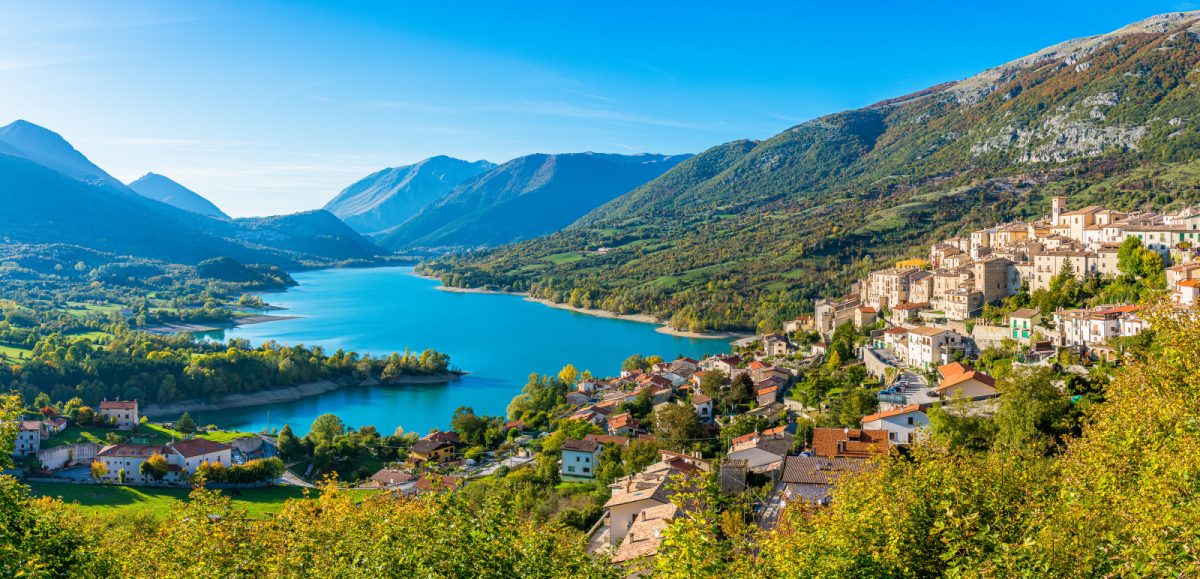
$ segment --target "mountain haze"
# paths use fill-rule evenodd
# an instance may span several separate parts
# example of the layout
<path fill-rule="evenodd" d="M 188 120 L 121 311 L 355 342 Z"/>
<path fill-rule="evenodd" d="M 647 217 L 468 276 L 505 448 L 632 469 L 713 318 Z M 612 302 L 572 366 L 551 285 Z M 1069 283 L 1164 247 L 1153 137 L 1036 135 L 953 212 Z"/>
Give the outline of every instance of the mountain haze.
<path fill-rule="evenodd" d="M 442 199 L 427 206 L 402 224 L 378 237 L 381 244 L 395 250 L 416 247 L 477 247 L 513 242 L 552 232 L 568 225 L 592 209 L 668 171 L 690 156 L 649 154 L 633 155 L 579 153 L 575 154 L 536 154 L 517 158 L 461 183 Z"/>
<path fill-rule="evenodd" d="M 342 191 L 324 207 L 360 233 L 369 234 L 392 228 L 404 222 L 426 205 L 442 198 L 461 182 L 495 167 L 495 164 L 485 161 L 470 162 L 445 156 L 435 156 L 412 165 L 384 169 L 359 180 Z"/>
<path fill-rule="evenodd" d="M 243 263 L 259 263 L 290 267 L 315 266 L 351 261 L 372 262 L 383 252 L 326 211 L 319 211 L 283 216 L 230 220 L 210 217 L 142 196 L 95 165 L 58 134 L 23 120 L 0 129 L 0 205 L 14 209 L 0 212 L 0 243 L 25 246 L 29 259 L 38 260 L 38 251 L 65 244 L 102 253 L 188 264 L 215 257 L 231 257 Z"/>
<path fill-rule="evenodd" d="M 472 256 L 445 258 L 424 268 L 452 284 L 529 291 L 541 297 L 617 311 L 641 311 L 667 317 L 684 328 L 768 327 L 807 308 L 805 300 L 844 292 L 848 282 L 895 257 L 912 254 L 933 239 L 1012 219 L 1045 214 L 1049 195 L 1066 194 L 1074 207 L 1103 202 L 1117 208 L 1166 207 L 1200 200 L 1200 11 L 1159 15 L 1110 33 L 1068 41 L 962 80 L 805 122 L 760 142 L 739 141 L 711 148 L 659 177 L 591 211 L 563 232 Z M 580 255 L 580 259 L 548 260 L 547 256 Z"/>
<path fill-rule="evenodd" d="M 228 215 L 223 212 L 214 204 L 205 198 L 167 177 L 153 173 L 149 173 L 127 185 L 130 189 L 142 196 L 159 201 L 178 208 L 207 216 L 228 219 Z"/>

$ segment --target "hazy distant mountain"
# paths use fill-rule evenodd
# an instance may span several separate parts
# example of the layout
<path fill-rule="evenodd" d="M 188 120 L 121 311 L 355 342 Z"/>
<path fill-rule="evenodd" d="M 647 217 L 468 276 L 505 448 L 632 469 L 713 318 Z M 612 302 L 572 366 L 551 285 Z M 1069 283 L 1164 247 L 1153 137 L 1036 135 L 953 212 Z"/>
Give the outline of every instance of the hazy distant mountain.
<path fill-rule="evenodd" d="M 0 142 L 8 146 L 0 149 L 0 153 L 7 153 L 21 156 L 66 176 L 95 185 L 99 185 L 124 191 L 129 191 L 125 185 L 95 165 L 58 134 L 35 124 L 22 120 L 18 120 L 8 125 L 0 128 Z"/>
<path fill-rule="evenodd" d="M 244 263 L 264 263 L 289 267 L 372 260 L 382 251 L 328 212 L 320 211 L 272 217 L 229 220 L 210 217 L 139 195 L 95 165 L 56 133 L 20 120 L 0 130 L 0 206 L 11 208 L 0 212 L 0 244 L 68 244 L 103 252 L 189 264 L 213 257 L 228 256 Z"/>
<path fill-rule="evenodd" d="M 495 164 L 485 161 L 470 162 L 445 156 L 435 156 L 412 165 L 384 169 L 359 180 L 342 191 L 326 205 L 325 209 L 336 215 L 357 231 L 366 234 L 378 232 L 401 224 L 429 203 L 439 200 L 464 180 L 494 168 Z"/>
<path fill-rule="evenodd" d="M 223 212 L 214 204 L 202 196 L 181 185 L 168 177 L 154 173 L 148 173 L 142 177 L 128 184 L 129 188 L 140 195 L 192 212 L 213 217 L 224 218 L 230 217 Z"/>
<path fill-rule="evenodd" d="M 406 222 L 378 238 L 383 246 L 394 249 L 417 247 L 469 247 L 495 245 L 526 239 L 559 230 L 596 207 L 660 175 L 690 156 L 685 154 L 672 156 L 651 154 L 629 155 L 580 153 L 576 154 L 535 154 L 515 159 L 463 182 L 443 198 L 425 207 Z"/>

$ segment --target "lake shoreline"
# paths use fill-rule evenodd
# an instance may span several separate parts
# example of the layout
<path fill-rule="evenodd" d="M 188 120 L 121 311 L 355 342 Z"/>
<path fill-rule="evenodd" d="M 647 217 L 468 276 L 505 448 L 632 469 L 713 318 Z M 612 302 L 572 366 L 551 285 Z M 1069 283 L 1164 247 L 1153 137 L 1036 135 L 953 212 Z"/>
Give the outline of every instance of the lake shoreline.
<path fill-rule="evenodd" d="M 752 336 L 753 334 L 738 332 L 695 332 L 673 328 L 665 321 L 655 316 L 648 314 L 621 314 L 600 309 L 578 307 L 541 298 L 532 297 L 528 292 L 514 292 L 477 288 L 463 288 L 441 285 L 434 289 L 452 293 L 494 294 L 518 296 L 527 301 L 554 308 L 602 318 L 615 319 L 658 325 L 655 331 L 663 334 L 679 337 L 697 339 L 732 340 Z M 425 279 L 440 281 L 438 278 L 417 273 L 413 271 L 412 275 Z"/>
<path fill-rule="evenodd" d="M 190 412 L 205 412 L 290 402 L 331 392 L 344 388 L 363 386 L 373 387 L 381 385 L 374 377 L 365 381 L 356 382 L 325 380 L 291 386 L 267 389 L 255 392 L 227 394 L 214 401 L 195 399 L 159 404 L 150 404 L 142 408 L 142 414 L 149 416 L 168 416 Z M 439 374 L 403 376 L 389 385 L 448 383 L 460 379 L 465 373 L 444 372 Z"/>

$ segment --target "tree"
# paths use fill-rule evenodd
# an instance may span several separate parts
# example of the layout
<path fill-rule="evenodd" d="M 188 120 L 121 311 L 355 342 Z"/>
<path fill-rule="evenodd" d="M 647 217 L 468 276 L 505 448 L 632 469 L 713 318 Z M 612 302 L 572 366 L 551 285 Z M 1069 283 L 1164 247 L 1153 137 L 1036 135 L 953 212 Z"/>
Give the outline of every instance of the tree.
<path fill-rule="evenodd" d="M 345 423 L 337 416 L 330 413 L 319 415 L 312 423 L 306 438 L 312 443 L 314 447 L 324 445 L 332 444 L 335 437 L 342 435 L 345 431 Z"/>
<path fill-rule="evenodd" d="M 937 442 L 949 448 L 973 451 L 985 450 L 990 448 L 995 432 L 995 424 L 990 417 L 980 416 L 972 411 L 971 402 L 963 397 L 950 402 L 949 407 L 938 403 L 927 412 L 930 422 L 930 435 Z"/>
<path fill-rule="evenodd" d="M 189 413 L 185 411 L 178 420 L 175 425 L 175 430 L 185 434 L 189 434 L 196 431 L 196 425 Z"/>
<path fill-rule="evenodd" d="M 1017 372 L 1003 380 L 999 386 L 1002 394 L 999 407 L 994 418 L 996 429 L 994 447 L 1009 452 L 1028 450 L 1043 454 L 1049 452 L 1070 427 L 1064 422 L 1070 410 L 1070 401 L 1054 384 L 1054 371 L 1048 368 L 1041 368 L 1036 370 L 1025 370 Z"/>
<path fill-rule="evenodd" d="M 705 394 L 715 399 L 720 397 L 723 389 L 730 384 L 729 376 L 720 370 L 711 370 L 706 372 L 701 378 L 700 385 L 700 391 Z"/>
<path fill-rule="evenodd" d="M 166 458 L 162 454 L 154 453 L 139 465 L 139 472 L 144 476 L 149 476 L 156 480 L 162 480 L 165 476 L 168 470 L 168 466 Z"/>
<path fill-rule="evenodd" d="M 91 463 L 90 472 L 91 476 L 94 480 L 99 481 L 108 475 L 109 471 L 105 463 L 97 460 L 95 460 Z"/>
<path fill-rule="evenodd" d="M 621 368 L 622 371 L 629 372 L 639 370 L 646 370 L 651 366 L 641 354 L 633 354 L 625 359 L 622 363 Z"/>
<path fill-rule="evenodd" d="M 1118 269 L 1121 273 L 1132 277 L 1136 277 L 1140 276 L 1142 272 L 1141 268 L 1142 264 L 1141 257 L 1143 246 L 1141 239 L 1136 236 L 1130 235 L 1123 240 L 1118 249 L 1118 261 L 1117 265 Z"/>
<path fill-rule="evenodd" d="M 285 424 L 278 434 L 277 438 L 277 442 L 280 453 L 284 458 L 294 459 L 300 457 L 303 452 L 303 446 L 301 440 L 295 436 L 290 426 Z"/>
<path fill-rule="evenodd" d="M 562 368 L 558 374 L 558 379 L 568 387 L 572 387 L 575 383 L 579 374 L 575 367 L 571 364 L 568 364 Z"/>
<path fill-rule="evenodd" d="M 681 451 L 691 446 L 693 442 L 702 437 L 704 433 L 703 426 L 693 408 L 689 405 L 670 404 L 657 410 L 655 418 L 656 434 L 660 439 L 667 441 L 671 448 Z"/>

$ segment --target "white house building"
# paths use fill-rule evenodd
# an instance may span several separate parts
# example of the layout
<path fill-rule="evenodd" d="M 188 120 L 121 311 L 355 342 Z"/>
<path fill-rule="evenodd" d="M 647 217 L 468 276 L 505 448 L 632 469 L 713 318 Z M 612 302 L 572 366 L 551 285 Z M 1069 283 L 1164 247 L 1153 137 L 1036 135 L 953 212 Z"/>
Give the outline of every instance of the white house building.
<path fill-rule="evenodd" d="M 99 414 L 114 421 L 118 429 L 123 430 L 133 430 L 137 428 L 140 420 L 137 400 L 124 401 L 116 400 L 112 401 L 104 400 L 99 404 Z"/>
<path fill-rule="evenodd" d="M 883 430 L 888 432 L 889 442 L 894 445 L 902 445 L 909 444 L 915 441 L 919 430 L 927 428 L 930 420 L 919 404 L 911 405 L 884 410 L 864 417 L 861 422 L 862 428 L 866 430 Z"/>
<path fill-rule="evenodd" d="M 595 471 L 598 466 L 601 447 L 600 443 L 594 440 L 565 440 L 562 447 L 562 455 L 561 474 L 565 476 L 587 478 L 595 478 Z"/>

